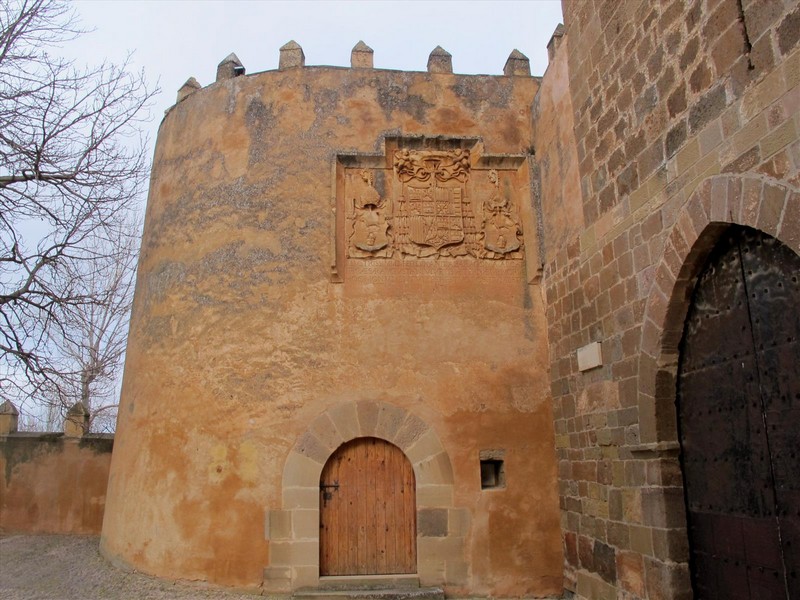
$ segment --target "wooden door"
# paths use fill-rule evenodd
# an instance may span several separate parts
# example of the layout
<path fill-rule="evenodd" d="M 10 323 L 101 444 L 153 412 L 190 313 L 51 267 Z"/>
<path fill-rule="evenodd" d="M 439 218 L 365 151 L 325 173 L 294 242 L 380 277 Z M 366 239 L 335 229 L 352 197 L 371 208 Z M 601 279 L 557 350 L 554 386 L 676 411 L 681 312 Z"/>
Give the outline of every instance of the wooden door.
<path fill-rule="evenodd" d="M 392 444 L 376 438 L 358 438 L 341 446 L 330 458 L 323 469 L 320 484 L 320 576 L 343 575 L 406 574 L 416 572 L 416 516 L 415 481 L 412 466 L 401 450 Z"/>
<path fill-rule="evenodd" d="M 783 600 L 800 597 L 800 374 L 800 257 L 775 239 L 748 228 L 732 227 L 715 250 L 697 283 L 685 327 L 678 378 L 678 410 L 694 592 L 697 599 Z"/>

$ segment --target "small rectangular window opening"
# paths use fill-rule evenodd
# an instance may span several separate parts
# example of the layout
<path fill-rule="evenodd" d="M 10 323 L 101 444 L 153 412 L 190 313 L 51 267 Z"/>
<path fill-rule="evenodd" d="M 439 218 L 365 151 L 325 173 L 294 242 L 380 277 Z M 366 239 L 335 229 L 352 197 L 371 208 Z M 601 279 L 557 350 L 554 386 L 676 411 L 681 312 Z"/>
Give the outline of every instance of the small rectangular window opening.
<path fill-rule="evenodd" d="M 485 450 L 480 452 L 480 463 L 481 489 L 496 489 L 505 488 L 506 485 L 503 456 L 505 451 L 499 450 Z"/>

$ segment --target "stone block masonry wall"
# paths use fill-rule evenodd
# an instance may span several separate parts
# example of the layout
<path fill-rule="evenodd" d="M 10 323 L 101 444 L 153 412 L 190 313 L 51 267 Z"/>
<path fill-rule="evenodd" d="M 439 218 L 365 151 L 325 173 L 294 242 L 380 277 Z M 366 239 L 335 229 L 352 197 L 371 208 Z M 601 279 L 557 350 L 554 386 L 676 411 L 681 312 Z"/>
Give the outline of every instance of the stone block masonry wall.
<path fill-rule="evenodd" d="M 579 198 L 543 196 L 543 215 L 580 201 L 584 227 L 558 247 L 546 247 L 545 284 L 567 588 L 581 598 L 690 598 L 687 540 L 675 418 L 675 372 L 684 319 L 695 278 L 726 222 L 760 228 L 798 251 L 800 214 L 800 89 L 800 9 L 797 2 L 712 0 L 608 2 L 564 2 L 565 40 L 555 52 L 567 52 L 574 131 L 538 153 L 544 182 L 553 177 L 546 164 L 558 164 L 571 143 L 577 143 Z M 602 366 L 580 372 L 575 352 L 591 342 L 602 342 Z M 544 91 L 552 74 L 549 69 L 541 86 Z"/>
<path fill-rule="evenodd" d="M 571 43 L 569 60 L 584 212 L 587 223 L 593 223 L 622 202 L 653 175 L 692 138 L 707 147 L 736 126 L 728 121 L 723 132 L 707 127 L 753 82 L 765 77 L 796 46 L 800 19 L 796 2 L 779 0 L 751 0 L 742 2 L 742 19 L 736 0 L 709 0 L 650 2 L 608 0 L 604 2 L 566 2 L 564 8 L 569 33 L 580 31 L 580 43 Z M 750 148 L 735 147 L 727 157 L 732 163 L 731 168 L 752 166 L 757 156 L 745 154 Z M 676 165 L 682 168 L 693 157 L 685 152 Z"/>

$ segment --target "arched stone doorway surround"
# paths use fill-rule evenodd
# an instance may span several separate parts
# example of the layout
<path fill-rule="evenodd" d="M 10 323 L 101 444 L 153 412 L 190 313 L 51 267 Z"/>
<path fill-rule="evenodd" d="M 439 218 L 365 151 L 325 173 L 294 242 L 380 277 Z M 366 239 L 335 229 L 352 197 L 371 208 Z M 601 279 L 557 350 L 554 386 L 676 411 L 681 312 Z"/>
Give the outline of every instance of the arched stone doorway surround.
<path fill-rule="evenodd" d="M 677 367 L 684 324 L 696 280 L 723 231 L 731 224 L 748 226 L 768 234 L 800 254 L 800 190 L 784 182 L 753 174 L 712 176 L 702 182 L 683 206 L 667 239 L 660 260 L 655 263 L 654 281 L 646 304 L 642 327 L 638 373 L 638 396 L 640 439 L 644 449 L 649 447 L 657 453 L 662 449 L 677 448 L 677 425 L 675 408 Z"/>
<path fill-rule="evenodd" d="M 374 437 L 388 441 L 401 449 L 413 466 L 417 489 L 417 572 L 422 585 L 459 585 L 465 583 L 468 569 L 465 556 L 465 538 L 469 524 L 469 511 L 453 506 L 454 484 L 452 463 L 435 431 L 419 417 L 400 407 L 382 402 L 363 401 L 343 404 L 330 408 L 316 418 L 299 438 L 290 452 L 284 466 L 282 482 L 282 509 L 268 511 L 266 518 L 266 535 L 270 542 L 269 564 L 264 573 L 264 591 L 283 592 L 320 585 L 319 568 L 319 488 L 321 472 L 329 457 L 343 444 L 359 437 Z"/>
<path fill-rule="evenodd" d="M 646 303 L 642 325 L 638 371 L 638 398 L 640 445 L 632 450 L 635 458 L 651 459 L 658 473 L 649 492 L 651 505 L 660 507 L 660 526 L 672 532 L 662 557 L 685 568 L 674 569 L 673 587 L 687 590 L 689 553 L 681 473 L 678 458 L 679 449 L 676 405 L 678 361 L 685 322 L 696 281 L 723 232 L 732 224 L 748 226 L 772 236 L 794 251 L 800 254 L 800 190 L 784 182 L 754 174 L 715 175 L 703 181 L 683 205 L 666 240 L 661 258 L 654 263 L 654 280 Z"/>

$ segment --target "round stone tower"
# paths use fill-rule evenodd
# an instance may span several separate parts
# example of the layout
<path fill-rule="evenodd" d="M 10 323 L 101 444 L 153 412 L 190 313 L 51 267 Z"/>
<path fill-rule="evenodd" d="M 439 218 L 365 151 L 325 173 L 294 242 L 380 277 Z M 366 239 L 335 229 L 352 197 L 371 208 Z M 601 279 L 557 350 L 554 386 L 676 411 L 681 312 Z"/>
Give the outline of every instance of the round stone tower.
<path fill-rule="evenodd" d="M 371 50 L 362 43 L 354 48 L 352 68 L 305 67 L 301 47 L 291 42 L 282 48 L 280 69 L 248 76 L 234 54 L 220 64 L 217 82 L 202 89 L 190 79 L 161 125 L 155 154 L 102 537 L 102 551 L 113 560 L 159 576 L 202 580 L 281 593 L 348 579 L 391 575 L 459 594 L 526 596 L 560 594 L 562 559 L 537 224 L 537 174 L 532 159 L 531 107 L 539 84 L 521 53 L 512 53 L 503 76 L 455 75 L 445 50 L 434 50 L 426 73 L 373 70 Z"/>

